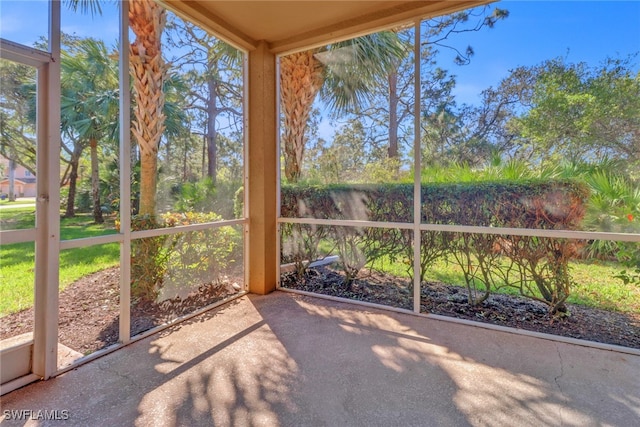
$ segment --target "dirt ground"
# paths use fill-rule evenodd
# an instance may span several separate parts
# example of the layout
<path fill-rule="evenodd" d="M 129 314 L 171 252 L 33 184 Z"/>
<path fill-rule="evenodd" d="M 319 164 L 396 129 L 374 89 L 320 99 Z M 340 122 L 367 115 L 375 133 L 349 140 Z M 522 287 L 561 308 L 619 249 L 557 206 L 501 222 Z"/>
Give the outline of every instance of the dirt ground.
<path fill-rule="evenodd" d="M 467 301 L 468 294 L 466 289 L 441 283 L 429 282 L 423 284 L 421 291 L 421 312 L 471 320 L 539 332 L 640 349 L 640 313 L 620 313 L 571 304 L 567 304 L 569 316 L 561 318 L 550 315 L 545 304 L 522 297 L 494 294 L 478 306 L 470 306 Z M 283 277 L 282 286 L 289 288 L 381 304 L 413 310 L 413 299 L 409 281 L 390 276 L 372 272 L 362 279 L 357 279 L 352 283 L 351 290 L 346 288 L 342 275 L 335 271 L 324 267 L 310 269 L 304 280 L 298 280 L 292 272 Z"/>
<path fill-rule="evenodd" d="M 421 312 L 431 313 L 535 331 L 640 349 L 640 313 L 620 313 L 568 304 L 570 316 L 563 318 L 552 317 L 544 304 L 520 297 L 493 295 L 485 302 L 476 307 L 468 305 L 466 289 L 439 283 L 424 283 L 421 293 Z M 59 297 L 59 342 L 83 354 L 88 354 L 116 343 L 118 339 L 119 317 L 119 268 L 111 268 L 82 278 L 65 289 Z M 412 310 L 413 304 L 409 281 L 375 273 L 355 281 L 350 289 L 346 289 L 343 278 L 339 273 L 324 267 L 309 270 L 305 279 L 300 281 L 292 274 L 285 274 L 281 280 L 284 287 L 382 304 Z M 131 336 L 233 295 L 238 292 L 231 279 L 222 282 L 205 284 L 182 298 L 178 297 L 157 303 L 133 304 L 131 311 Z M 33 330 L 33 309 L 28 309 L 2 318 L 0 322 L 0 340 Z"/>
<path fill-rule="evenodd" d="M 119 268 L 115 267 L 98 272 L 84 277 L 69 286 L 59 296 L 59 342 L 85 355 L 117 343 L 119 332 Z M 238 292 L 230 279 L 220 282 L 205 284 L 194 290 L 182 298 L 178 297 L 155 303 L 145 303 L 133 304 L 131 310 L 131 336 L 135 335 L 231 296 Z M 0 321 L 0 340 L 33 331 L 33 308 L 3 317 Z"/>

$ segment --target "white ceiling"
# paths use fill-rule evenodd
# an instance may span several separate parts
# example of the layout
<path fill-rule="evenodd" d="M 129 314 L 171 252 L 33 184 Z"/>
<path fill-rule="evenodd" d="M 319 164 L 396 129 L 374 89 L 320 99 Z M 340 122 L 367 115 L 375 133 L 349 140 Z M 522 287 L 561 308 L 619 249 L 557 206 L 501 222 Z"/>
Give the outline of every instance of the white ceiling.
<path fill-rule="evenodd" d="M 333 0 L 263 1 L 241 1 L 195 0 L 191 1 L 169 0 L 161 0 L 168 8 L 210 30 L 220 37 L 243 49 L 253 50 L 260 41 L 265 41 L 272 52 L 281 53 L 307 48 L 391 27 L 420 18 L 439 15 L 491 2 L 491 0 L 443 0 L 421 1 L 337 1 Z"/>

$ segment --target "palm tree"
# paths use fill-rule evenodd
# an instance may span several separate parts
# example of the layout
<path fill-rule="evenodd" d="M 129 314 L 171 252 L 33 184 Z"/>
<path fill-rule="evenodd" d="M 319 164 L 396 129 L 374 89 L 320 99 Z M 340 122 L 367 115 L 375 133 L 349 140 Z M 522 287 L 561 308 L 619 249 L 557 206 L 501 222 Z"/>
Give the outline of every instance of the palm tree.
<path fill-rule="evenodd" d="M 32 67 L 12 62 L 4 59 L 0 59 L 0 113 L 0 155 L 15 162 L 28 170 L 35 175 L 36 142 L 35 137 L 35 77 L 36 69 Z"/>
<path fill-rule="evenodd" d="M 141 170 L 140 175 L 140 214 L 154 215 L 156 206 L 157 170 L 157 156 L 159 144 L 165 127 L 164 100 L 163 84 L 166 78 L 166 66 L 162 57 L 161 39 L 166 20 L 166 13 L 164 8 L 153 0 L 130 0 L 129 5 L 129 25 L 136 37 L 130 48 L 130 67 L 133 85 L 134 117 L 132 125 L 132 133 L 140 149 Z M 79 9 L 92 14 L 101 14 L 100 0 L 69 0 L 70 7 L 75 10 Z"/>
<path fill-rule="evenodd" d="M 85 146 L 90 146 L 93 216 L 96 223 L 104 222 L 101 209 L 98 155 L 98 145 L 99 141 L 114 140 L 117 132 L 118 86 L 118 74 L 117 63 L 110 58 L 103 42 L 92 39 L 81 39 L 73 43 L 69 51 L 62 51 L 61 72 L 62 97 L 61 102 L 62 128 L 63 135 L 73 143 L 74 148 L 69 150 L 71 167 L 69 195 L 67 206 L 66 216 L 73 216 L 78 163 Z"/>
<path fill-rule="evenodd" d="M 164 110 L 165 98 L 163 89 L 167 68 L 162 57 L 161 38 L 166 21 L 166 12 L 164 8 L 153 0 L 132 0 L 129 4 L 129 24 L 136 37 L 134 41 L 130 46 L 130 68 L 132 75 L 134 94 L 134 119 L 132 125 L 132 132 L 139 146 L 141 167 L 140 176 L 140 205 L 139 214 L 154 216 L 156 208 L 157 168 L 157 156 L 159 144 L 165 128 L 165 117 Z"/>
<path fill-rule="evenodd" d="M 297 182 L 300 177 L 305 146 L 305 132 L 313 103 L 318 93 L 330 108 L 339 113 L 361 105 L 368 99 L 371 87 L 382 79 L 386 79 L 399 60 L 407 54 L 406 48 L 394 32 L 385 31 L 343 42 L 337 43 L 318 49 L 300 52 L 281 57 L 280 64 L 281 100 L 284 123 L 282 142 L 284 148 L 285 176 L 289 182 Z"/>

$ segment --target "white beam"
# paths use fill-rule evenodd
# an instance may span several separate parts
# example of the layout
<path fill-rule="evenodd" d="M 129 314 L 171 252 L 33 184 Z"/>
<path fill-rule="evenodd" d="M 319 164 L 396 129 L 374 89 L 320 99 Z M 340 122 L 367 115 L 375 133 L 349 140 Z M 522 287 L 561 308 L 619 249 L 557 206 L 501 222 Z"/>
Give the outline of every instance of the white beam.
<path fill-rule="evenodd" d="M 59 186 L 60 166 L 59 160 L 60 148 L 60 0 L 51 0 L 49 4 L 49 49 L 52 60 L 38 70 L 37 93 L 37 157 L 36 162 L 38 195 L 36 201 L 36 257 L 35 262 L 34 333 L 33 372 L 46 380 L 57 371 L 58 326 L 59 268 L 60 236 L 60 190 Z"/>
<path fill-rule="evenodd" d="M 421 140 L 421 125 L 420 125 L 421 113 L 421 20 L 416 20 L 414 27 L 414 217 L 413 242 L 414 246 L 413 251 L 414 258 L 413 267 L 413 288 L 414 312 L 419 313 L 420 309 L 421 281 L 420 282 L 421 260 L 421 232 L 420 228 L 421 218 Z"/>
<path fill-rule="evenodd" d="M 120 3 L 119 36 L 119 120 L 120 126 L 119 130 L 120 202 L 120 234 L 122 238 L 120 248 L 120 305 L 119 328 L 119 338 L 122 343 L 129 343 L 131 336 L 130 330 L 131 280 L 131 156 L 130 126 L 131 128 L 130 106 L 131 102 L 129 60 L 129 20 L 128 16 L 129 2 L 125 0 Z"/>

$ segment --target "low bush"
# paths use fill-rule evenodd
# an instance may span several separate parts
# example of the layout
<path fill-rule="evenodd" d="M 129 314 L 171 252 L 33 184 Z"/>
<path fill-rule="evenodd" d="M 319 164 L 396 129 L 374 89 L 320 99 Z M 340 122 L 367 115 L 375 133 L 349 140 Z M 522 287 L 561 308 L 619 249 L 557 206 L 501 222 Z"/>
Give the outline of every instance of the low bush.
<path fill-rule="evenodd" d="M 168 236 L 159 236 L 133 240 L 131 247 L 131 296 L 134 301 L 144 300 L 149 301 L 154 301 L 158 295 L 166 269 L 168 259 L 171 253 L 171 249 L 164 246 Z M 131 222 L 132 231 L 150 230 L 162 227 L 162 223 L 158 221 L 156 217 L 149 215 L 137 215 L 132 217 Z"/>
<path fill-rule="evenodd" d="M 235 228 L 229 226 L 185 232 L 170 236 L 171 242 L 171 255 L 167 260 L 166 273 L 162 285 L 174 288 L 183 287 L 187 284 L 200 283 L 208 283 L 220 277 L 231 267 L 241 262 L 242 236 Z M 180 214 L 175 213 L 162 215 L 162 219 L 167 227 L 219 221 L 223 219 L 220 215 L 213 213 L 201 213 L 189 212 Z"/>
<path fill-rule="evenodd" d="M 136 301 L 155 301 L 164 287 L 179 288 L 196 283 L 208 283 L 216 279 L 230 267 L 241 263 L 242 249 L 242 234 L 232 227 L 228 226 L 132 240 L 131 269 L 131 282 L 132 298 Z M 148 215 L 132 217 L 132 230 L 136 231 L 220 221 L 223 217 L 212 212 L 206 213 L 187 212 L 185 213 L 166 213 L 157 218 Z"/>

